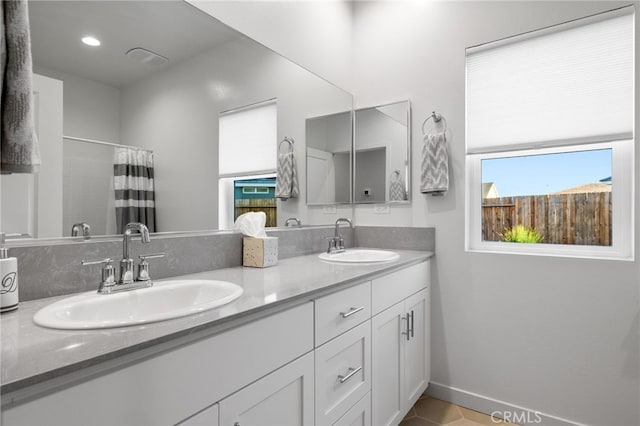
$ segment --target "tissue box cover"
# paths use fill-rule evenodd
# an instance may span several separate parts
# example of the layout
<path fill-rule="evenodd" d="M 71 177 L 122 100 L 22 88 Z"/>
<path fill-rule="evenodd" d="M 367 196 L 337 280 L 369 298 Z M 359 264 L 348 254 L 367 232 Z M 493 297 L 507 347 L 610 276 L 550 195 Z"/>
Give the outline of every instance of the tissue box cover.
<path fill-rule="evenodd" d="M 276 237 L 257 238 L 249 237 L 243 237 L 243 266 L 256 267 L 264 268 L 277 264 L 278 256 L 278 238 Z"/>

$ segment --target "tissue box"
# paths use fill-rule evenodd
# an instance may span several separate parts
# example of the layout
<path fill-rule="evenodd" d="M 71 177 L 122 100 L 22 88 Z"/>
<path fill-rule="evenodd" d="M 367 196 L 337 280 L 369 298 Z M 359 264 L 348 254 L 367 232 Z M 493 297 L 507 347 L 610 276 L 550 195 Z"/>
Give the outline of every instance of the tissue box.
<path fill-rule="evenodd" d="M 257 238 L 251 237 L 243 237 L 243 266 L 264 268 L 277 264 L 278 256 L 278 238 L 276 237 Z"/>

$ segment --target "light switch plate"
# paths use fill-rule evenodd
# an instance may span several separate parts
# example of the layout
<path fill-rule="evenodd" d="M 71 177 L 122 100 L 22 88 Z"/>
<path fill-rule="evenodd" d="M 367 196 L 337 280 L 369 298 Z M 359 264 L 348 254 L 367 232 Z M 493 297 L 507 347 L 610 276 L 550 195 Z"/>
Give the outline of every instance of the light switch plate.
<path fill-rule="evenodd" d="M 326 214 L 336 214 L 337 210 L 335 205 L 329 205 L 323 207 L 323 213 Z"/>
<path fill-rule="evenodd" d="M 385 204 L 377 204 L 379 205 L 374 205 L 374 209 L 373 210 L 374 214 L 389 214 L 390 212 L 389 205 Z"/>

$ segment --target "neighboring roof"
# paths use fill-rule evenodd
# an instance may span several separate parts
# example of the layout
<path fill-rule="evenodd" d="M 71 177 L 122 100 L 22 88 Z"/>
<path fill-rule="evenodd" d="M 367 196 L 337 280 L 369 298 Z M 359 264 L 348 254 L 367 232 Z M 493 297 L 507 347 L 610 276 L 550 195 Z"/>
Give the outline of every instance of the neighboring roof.
<path fill-rule="evenodd" d="M 498 192 L 496 187 L 494 183 L 492 182 L 488 182 L 486 183 L 482 183 L 482 197 L 483 199 L 488 198 L 499 198 Z"/>
<path fill-rule="evenodd" d="M 599 182 L 611 184 L 612 182 L 612 177 L 610 176 L 606 178 L 600 180 Z"/>
<path fill-rule="evenodd" d="M 276 187 L 276 177 L 271 178 L 258 178 L 252 179 L 234 180 L 234 187 Z"/>
<path fill-rule="evenodd" d="M 590 183 L 592 184 L 587 184 L 579 186 L 566 189 L 556 192 L 551 194 L 567 194 L 586 193 L 607 192 L 611 192 L 611 184 L 603 183 Z"/>

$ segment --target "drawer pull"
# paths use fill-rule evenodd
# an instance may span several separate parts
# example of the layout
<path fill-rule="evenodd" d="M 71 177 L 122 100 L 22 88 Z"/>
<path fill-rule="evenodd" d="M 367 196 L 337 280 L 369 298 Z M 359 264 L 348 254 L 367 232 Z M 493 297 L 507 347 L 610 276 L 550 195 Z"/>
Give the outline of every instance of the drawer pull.
<path fill-rule="evenodd" d="M 365 309 L 364 307 L 354 308 L 356 307 L 351 307 L 349 311 L 345 313 L 346 312 L 340 312 L 340 314 L 342 317 L 343 318 L 347 318 Z"/>
<path fill-rule="evenodd" d="M 410 334 L 413 339 L 414 336 L 414 312 L 412 309 L 410 316 Z"/>
<path fill-rule="evenodd" d="M 338 378 L 340 383 L 344 383 L 345 382 L 351 378 L 356 374 L 362 370 L 362 366 L 360 366 L 356 368 L 350 368 L 348 369 L 348 373 L 346 376 L 338 375 Z"/>

